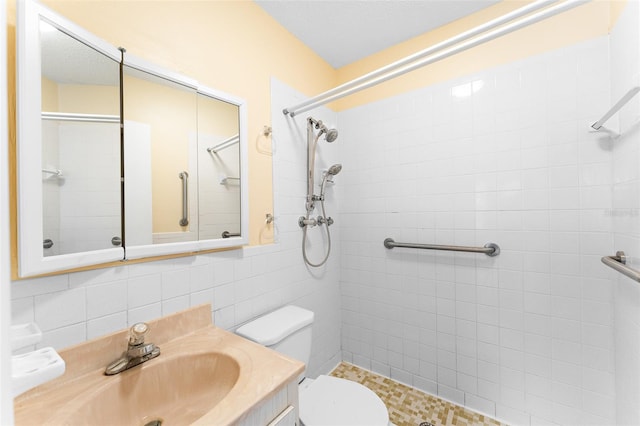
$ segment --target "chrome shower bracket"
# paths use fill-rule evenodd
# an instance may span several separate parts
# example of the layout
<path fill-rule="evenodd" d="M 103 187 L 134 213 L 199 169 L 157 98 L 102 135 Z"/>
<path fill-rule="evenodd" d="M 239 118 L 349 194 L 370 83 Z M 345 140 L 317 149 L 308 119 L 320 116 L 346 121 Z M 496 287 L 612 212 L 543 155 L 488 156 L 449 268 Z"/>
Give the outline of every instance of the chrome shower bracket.
<path fill-rule="evenodd" d="M 306 205 L 306 209 L 308 212 L 312 212 L 315 208 L 315 204 L 313 198 L 313 197 L 309 198 L 308 198 L 305 207 Z"/>
<path fill-rule="evenodd" d="M 303 227 L 308 226 L 312 227 L 317 225 L 318 223 L 316 219 L 312 218 L 308 219 L 307 220 L 305 216 L 300 216 L 298 222 L 298 224 L 300 228 L 305 228 Z"/>

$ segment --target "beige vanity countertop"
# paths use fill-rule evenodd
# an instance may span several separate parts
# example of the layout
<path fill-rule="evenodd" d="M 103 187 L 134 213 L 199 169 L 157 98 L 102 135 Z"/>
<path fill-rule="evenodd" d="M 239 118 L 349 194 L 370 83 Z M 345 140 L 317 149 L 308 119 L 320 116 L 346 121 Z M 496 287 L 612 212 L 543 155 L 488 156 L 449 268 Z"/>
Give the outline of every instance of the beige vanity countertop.
<path fill-rule="evenodd" d="M 253 408 L 274 395 L 287 384 L 299 376 L 304 371 L 304 364 L 212 325 L 210 305 L 203 305 L 147 323 L 150 328 L 146 341 L 155 343 L 162 349 L 159 357 L 114 376 L 103 375 L 105 366 L 120 355 L 126 347 L 127 330 L 103 337 L 60 351 L 60 355 L 66 361 L 66 370 L 64 375 L 19 396 L 14 400 L 15 425 L 37 425 L 58 424 L 76 409 L 80 403 L 106 386 L 111 385 L 121 375 L 140 368 L 142 373 L 155 362 L 161 362 L 166 359 L 188 355 L 215 352 L 230 356 L 239 363 L 240 373 L 234 386 L 222 400 L 193 424 L 202 425 L 226 425 L 236 423 Z M 86 424 L 98 424 L 100 419 L 86 419 Z"/>

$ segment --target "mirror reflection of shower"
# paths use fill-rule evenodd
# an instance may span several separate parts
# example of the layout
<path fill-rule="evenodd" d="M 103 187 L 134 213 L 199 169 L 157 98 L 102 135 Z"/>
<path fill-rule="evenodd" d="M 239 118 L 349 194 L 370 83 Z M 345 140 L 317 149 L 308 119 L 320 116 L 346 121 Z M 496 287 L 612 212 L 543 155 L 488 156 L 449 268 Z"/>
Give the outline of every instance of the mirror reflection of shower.
<path fill-rule="evenodd" d="M 331 250 L 331 239 L 329 227 L 335 222 L 332 218 L 327 216 L 324 203 L 325 197 L 325 189 L 327 183 L 333 183 L 333 177 L 337 175 L 342 169 L 342 164 L 334 164 L 328 170 L 324 171 L 319 195 L 314 194 L 315 158 L 317 144 L 320 138 L 324 136 L 325 141 L 330 143 L 335 141 L 338 136 L 338 131 L 332 128 L 328 128 L 321 120 L 316 120 L 311 117 L 307 118 L 307 182 L 306 215 L 300 217 L 298 222 L 303 231 L 302 250 L 305 263 L 310 266 L 315 267 L 319 267 L 325 264 L 329 257 Z M 319 263 L 314 263 L 310 261 L 307 255 L 307 235 L 308 229 L 316 226 L 325 227 L 327 238 L 327 248 L 323 258 Z M 321 207 L 321 214 L 315 218 L 312 217 L 317 200 Z"/>

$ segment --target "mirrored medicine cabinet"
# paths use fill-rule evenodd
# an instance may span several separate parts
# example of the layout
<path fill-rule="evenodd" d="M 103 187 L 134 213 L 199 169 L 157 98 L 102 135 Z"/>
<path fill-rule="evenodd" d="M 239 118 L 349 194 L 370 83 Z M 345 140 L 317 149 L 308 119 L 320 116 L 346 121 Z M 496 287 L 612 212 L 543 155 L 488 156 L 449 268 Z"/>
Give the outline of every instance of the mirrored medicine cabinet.
<path fill-rule="evenodd" d="M 18 4 L 17 170 L 18 276 L 25 277 L 120 261 L 238 246 L 248 243 L 246 106 L 243 100 L 201 85 L 196 81 L 135 57 L 105 42 L 73 23 L 33 1 L 27 0 Z"/>

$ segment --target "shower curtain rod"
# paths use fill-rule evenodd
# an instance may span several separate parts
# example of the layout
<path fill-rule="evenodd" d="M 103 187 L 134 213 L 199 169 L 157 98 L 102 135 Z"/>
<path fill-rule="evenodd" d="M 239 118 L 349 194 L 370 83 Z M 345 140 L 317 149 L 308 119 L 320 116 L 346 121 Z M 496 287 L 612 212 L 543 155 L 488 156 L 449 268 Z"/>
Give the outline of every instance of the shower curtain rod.
<path fill-rule="evenodd" d="M 239 143 L 239 134 L 237 134 L 233 136 L 212 147 L 207 148 L 208 153 L 216 153 L 221 150 L 229 147 L 235 144 Z"/>
<path fill-rule="evenodd" d="M 555 2 L 557 0 L 539 0 L 530 4 L 457 35 L 385 66 L 324 92 L 293 107 L 282 110 L 285 115 L 291 113 L 292 116 L 301 111 L 296 111 L 299 109 L 345 90 L 392 71 L 395 69 L 408 64 L 445 48 L 503 24 L 537 10 Z"/>
<path fill-rule="evenodd" d="M 116 115 L 109 115 L 87 114 L 71 113 L 49 112 L 44 112 L 44 110 L 41 114 L 42 119 L 46 120 L 69 121 L 88 122 L 111 123 L 120 123 L 120 117 Z"/>
<path fill-rule="evenodd" d="M 510 23 L 490 32 L 486 31 L 508 22 L 553 3 L 549 1 L 538 1 L 467 31 L 401 60 L 395 62 L 314 97 L 300 104 L 284 109 L 283 113 L 292 117 L 298 114 L 371 87 L 471 48 L 576 7 L 592 0 L 567 0 L 566 2 L 553 6 L 514 22 Z M 481 33 L 485 33 L 471 40 L 467 40 Z M 456 43 L 457 46 L 446 49 Z"/>

